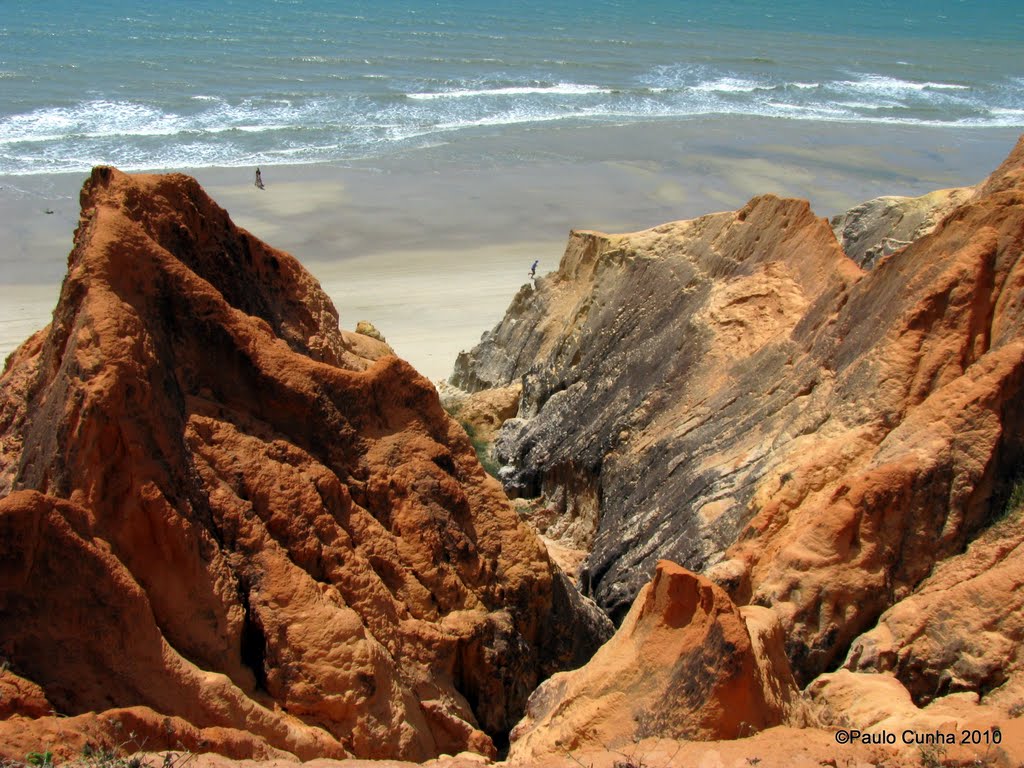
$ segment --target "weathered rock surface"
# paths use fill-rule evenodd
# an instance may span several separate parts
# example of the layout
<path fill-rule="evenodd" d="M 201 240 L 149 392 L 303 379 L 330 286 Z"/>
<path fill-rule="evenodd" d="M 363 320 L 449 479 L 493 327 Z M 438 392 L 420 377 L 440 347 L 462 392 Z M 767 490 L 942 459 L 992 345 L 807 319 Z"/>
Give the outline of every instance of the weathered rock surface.
<path fill-rule="evenodd" d="M 33 684 L 11 711 L 34 716 L 47 703 L 61 718 L 8 718 L 3 728 L 60 728 L 90 712 L 144 710 L 143 722 L 172 718 L 197 739 L 241 756 L 393 757 L 418 760 L 469 749 L 487 754 L 518 718 L 534 685 L 557 669 L 583 662 L 608 633 L 607 622 L 580 599 L 478 463 L 462 429 L 443 412 L 433 387 L 372 337 L 338 332 L 338 314 L 315 281 L 293 258 L 238 230 L 192 179 L 182 176 L 132 176 L 99 167 L 83 188 L 81 220 L 53 323 L 12 355 L 0 383 L 0 652 L 9 672 L 1 686 Z M 118 719 L 96 716 L 86 730 Z"/>
<path fill-rule="evenodd" d="M 975 693 L 950 694 L 937 699 L 924 708 L 917 707 L 905 687 L 892 674 L 842 671 L 820 675 L 807 689 L 807 695 L 824 719 L 845 729 L 872 735 L 876 738 L 887 735 L 900 753 L 895 765 L 997 765 L 1011 767 L 1019 764 L 1024 752 L 1024 724 L 1003 707 L 983 704 Z"/>
<path fill-rule="evenodd" d="M 569 500 L 557 511 L 568 519 L 590 514 L 597 528 L 581 579 L 611 616 L 621 619 L 658 558 L 670 558 L 695 571 L 709 570 L 738 602 L 771 607 L 781 620 L 794 673 L 801 685 L 842 662 L 854 639 L 926 580 L 936 563 L 958 554 L 990 524 L 1024 453 L 1024 140 L 1003 165 L 927 233 L 864 272 L 843 253 L 826 221 L 816 218 L 802 201 L 757 197 L 741 210 L 618 236 L 574 232 L 558 271 L 519 292 L 502 322 L 456 366 L 452 382 L 468 390 L 524 384 L 519 416 L 504 425 L 496 445 L 507 489 L 522 496 Z M 978 674 L 963 685 L 985 691 L 984 675 Z"/>
<path fill-rule="evenodd" d="M 855 640 L 844 665 L 849 670 L 892 673 L 920 706 L 940 697 L 963 691 L 987 694 L 1005 685 L 1009 678 L 1024 669 L 1024 529 L 1021 525 L 1024 507 L 1011 513 L 971 543 L 966 552 L 940 562 L 913 594 L 885 611 L 876 626 Z"/>
<path fill-rule="evenodd" d="M 15 717 L 0 721 L 0 754 L 13 761 L 23 761 L 29 753 L 50 751 L 58 763 L 82 758 L 87 748 L 112 751 L 119 757 L 143 751 L 157 752 L 174 751 L 189 753 L 214 752 L 234 760 L 260 760 L 281 759 L 294 763 L 295 757 L 292 753 L 271 747 L 262 739 L 252 733 L 224 727 L 198 728 L 182 718 L 166 716 L 146 707 L 112 708 L 101 712 L 89 712 L 68 717 L 54 716 L 33 718 Z M 149 765 L 162 765 L 160 758 L 150 761 Z"/>
<path fill-rule="evenodd" d="M 833 230 L 845 253 L 861 267 L 871 270 L 878 261 L 933 231 L 940 221 L 954 209 L 968 201 L 977 191 L 973 188 L 957 188 L 936 191 L 916 198 L 893 196 L 883 196 L 863 203 L 831 219 Z"/>
<path fill-rule="evenodd" d="M 517 414 L 521 395 L 521 386 L 517 383 L 505 388 L 489 389 L 473 393 L 467 393 L 441 381 L 439 392 L 442 403 L 448 412 L 462 424 L 472 438 L 488 445 L 493 443 L 501 426 L 508 420 Z"/>
<path fill-rule="evenodd" d="M 744 506 L 754 490 L 751 482 L 771 456 L 759 427 L 765 416 L 750 398 L 763 387 L 749 358 L 758 355 L 776 366 L 787 359 L 778 349 L 814 301 L 837 294 L 862 273 L 841 252 L 826 222 L 814 216 L 804 201 L 757 198 L 740 212 L 716 214 L 623 237 L 574 232 L 559 270 L 520 292 L 504 320 L 474 352 L 460 357 L 453 383 L 466 388 L 524 383 L 519 418 L 506 423 L 495 446 L 508 490 L 523 496 L 543 495 L 577 530 L 592 528 L 591 557 L 583 576 L 599 603 L 620 620 L 660 556 L 699 571 L 735 540 L 749 516 Z M 808 382 L 786 377 L 766 403 L 778 410 L 797 398 Z M 749 459 L 733 468 L 720 452 L 725 441 L 737 441 L 736 453 Z M 746 373 L 741 392 L 734 391 L 737 379 Z"/>
<path fill-rule="evenodd" d="M 641 590 L 632 608 L 615 635 L 581 669 L 552 676 L 531 696 L 526 718 L 513 731 L 510 761 L 528 762 L 545 755 L 571 753 L 586 748 L 622 749 L 649 737 L 696 740 L 734 739 L 782 723 L 798 694 L 784 654 L 765 651 L 773 632 L 762 632 L 756 648 L 742 616 L 727 595 L 713 583 L 670 562 L 659 562 L 653 580 Z"/>
<path fill-rule="evenodd" d="M 22 715 L 28 717 L 41 717 L 51 714 L 52 706 L 46 698 L 45 694 L 39 686 L 14 674 L 8 669 L 2 669 L 0 673 L 0 720 L 4 720 L 16 715 Z"/>

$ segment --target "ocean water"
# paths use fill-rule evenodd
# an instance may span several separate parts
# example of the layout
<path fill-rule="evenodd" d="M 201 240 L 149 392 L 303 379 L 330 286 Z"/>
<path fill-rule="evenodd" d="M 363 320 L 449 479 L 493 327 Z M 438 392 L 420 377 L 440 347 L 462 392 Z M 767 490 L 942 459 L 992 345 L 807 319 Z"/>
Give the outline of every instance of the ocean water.
<path fill-rule="evenodd" d="M 691 120 L 709 115 L 763 116 L 781 120 L 986 128 L 1024 127 L 1024 5 L 1017 0 L 917 0 L 878 2 L 859 0 L 833 6 L 810 0 L 657 1 L 567 0 L 558 4 L 502 0 L 423 2 L 412 0 L 172 0 L 159 4 L 114 0 L 49 0 L 45 3 L 0 0 L 0 175 L 80 171 L 105 162 L 127 170 L 360 161 L 457 142 L 462 135 L 507 131 L 512 125 L 541 130 L 567 124 Z"/>

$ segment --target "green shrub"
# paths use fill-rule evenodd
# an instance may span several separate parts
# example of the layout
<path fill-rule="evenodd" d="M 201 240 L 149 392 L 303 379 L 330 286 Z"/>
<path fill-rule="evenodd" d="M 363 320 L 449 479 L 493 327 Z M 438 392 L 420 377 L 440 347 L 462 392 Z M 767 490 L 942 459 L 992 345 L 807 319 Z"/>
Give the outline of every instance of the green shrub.
<path fill-rule="evenodd" d="M 1024 506 L 1024 472 L 1020 472 L 1017 476 L 1015 480 L 1005 507 L 1005 514 L 1010 514 L 1019 510 Z"/>
<path fill-rule="evenodd" d="M 493 477 L 498 478 L 499 465 L 492 457 L 490 449 L 490 443 L 478 437 L 475 429 L 470 423 L 459 421 L 465 431 L 477 456 L 478 460 L 487 473 Z"/>

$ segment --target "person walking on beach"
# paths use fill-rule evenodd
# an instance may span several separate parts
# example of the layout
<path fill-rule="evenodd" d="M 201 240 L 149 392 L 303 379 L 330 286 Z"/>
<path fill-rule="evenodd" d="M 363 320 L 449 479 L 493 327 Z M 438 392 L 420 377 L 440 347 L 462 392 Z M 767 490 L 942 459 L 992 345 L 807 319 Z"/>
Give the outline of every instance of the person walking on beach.
<path fill-rule="evenodd" d="M 536 271 L 537 267 L 539 263 L 539 260 L 535 260 L 531 266 L 529 276 L 531 280 L 535 279 Z"/>
<path fill-rule="evenodd" d="M 261 172 L 259 168 L 257 168 L 255 174 L 255 183 L 254 181 L 255 186 L 261 190 L 265 188 L 263 181 L 262 182 Z"/>

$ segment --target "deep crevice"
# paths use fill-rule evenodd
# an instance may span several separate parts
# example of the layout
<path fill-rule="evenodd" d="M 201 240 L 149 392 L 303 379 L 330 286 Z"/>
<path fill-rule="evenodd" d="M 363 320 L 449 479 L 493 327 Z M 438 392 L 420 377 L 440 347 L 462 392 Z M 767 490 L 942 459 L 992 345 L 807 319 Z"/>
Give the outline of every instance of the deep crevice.
<path fill-rule="evenodd" d="M 267 643 L 263 628 L 251 609 L 249 597 L 249 586 L 240 584 L 240 601 L 244 612 L 240 648 L 240 656 L 242 664 L 249 668 L 255 677 L 257 689 L 263 691 L 267 691 L 266 654 Z"/>

